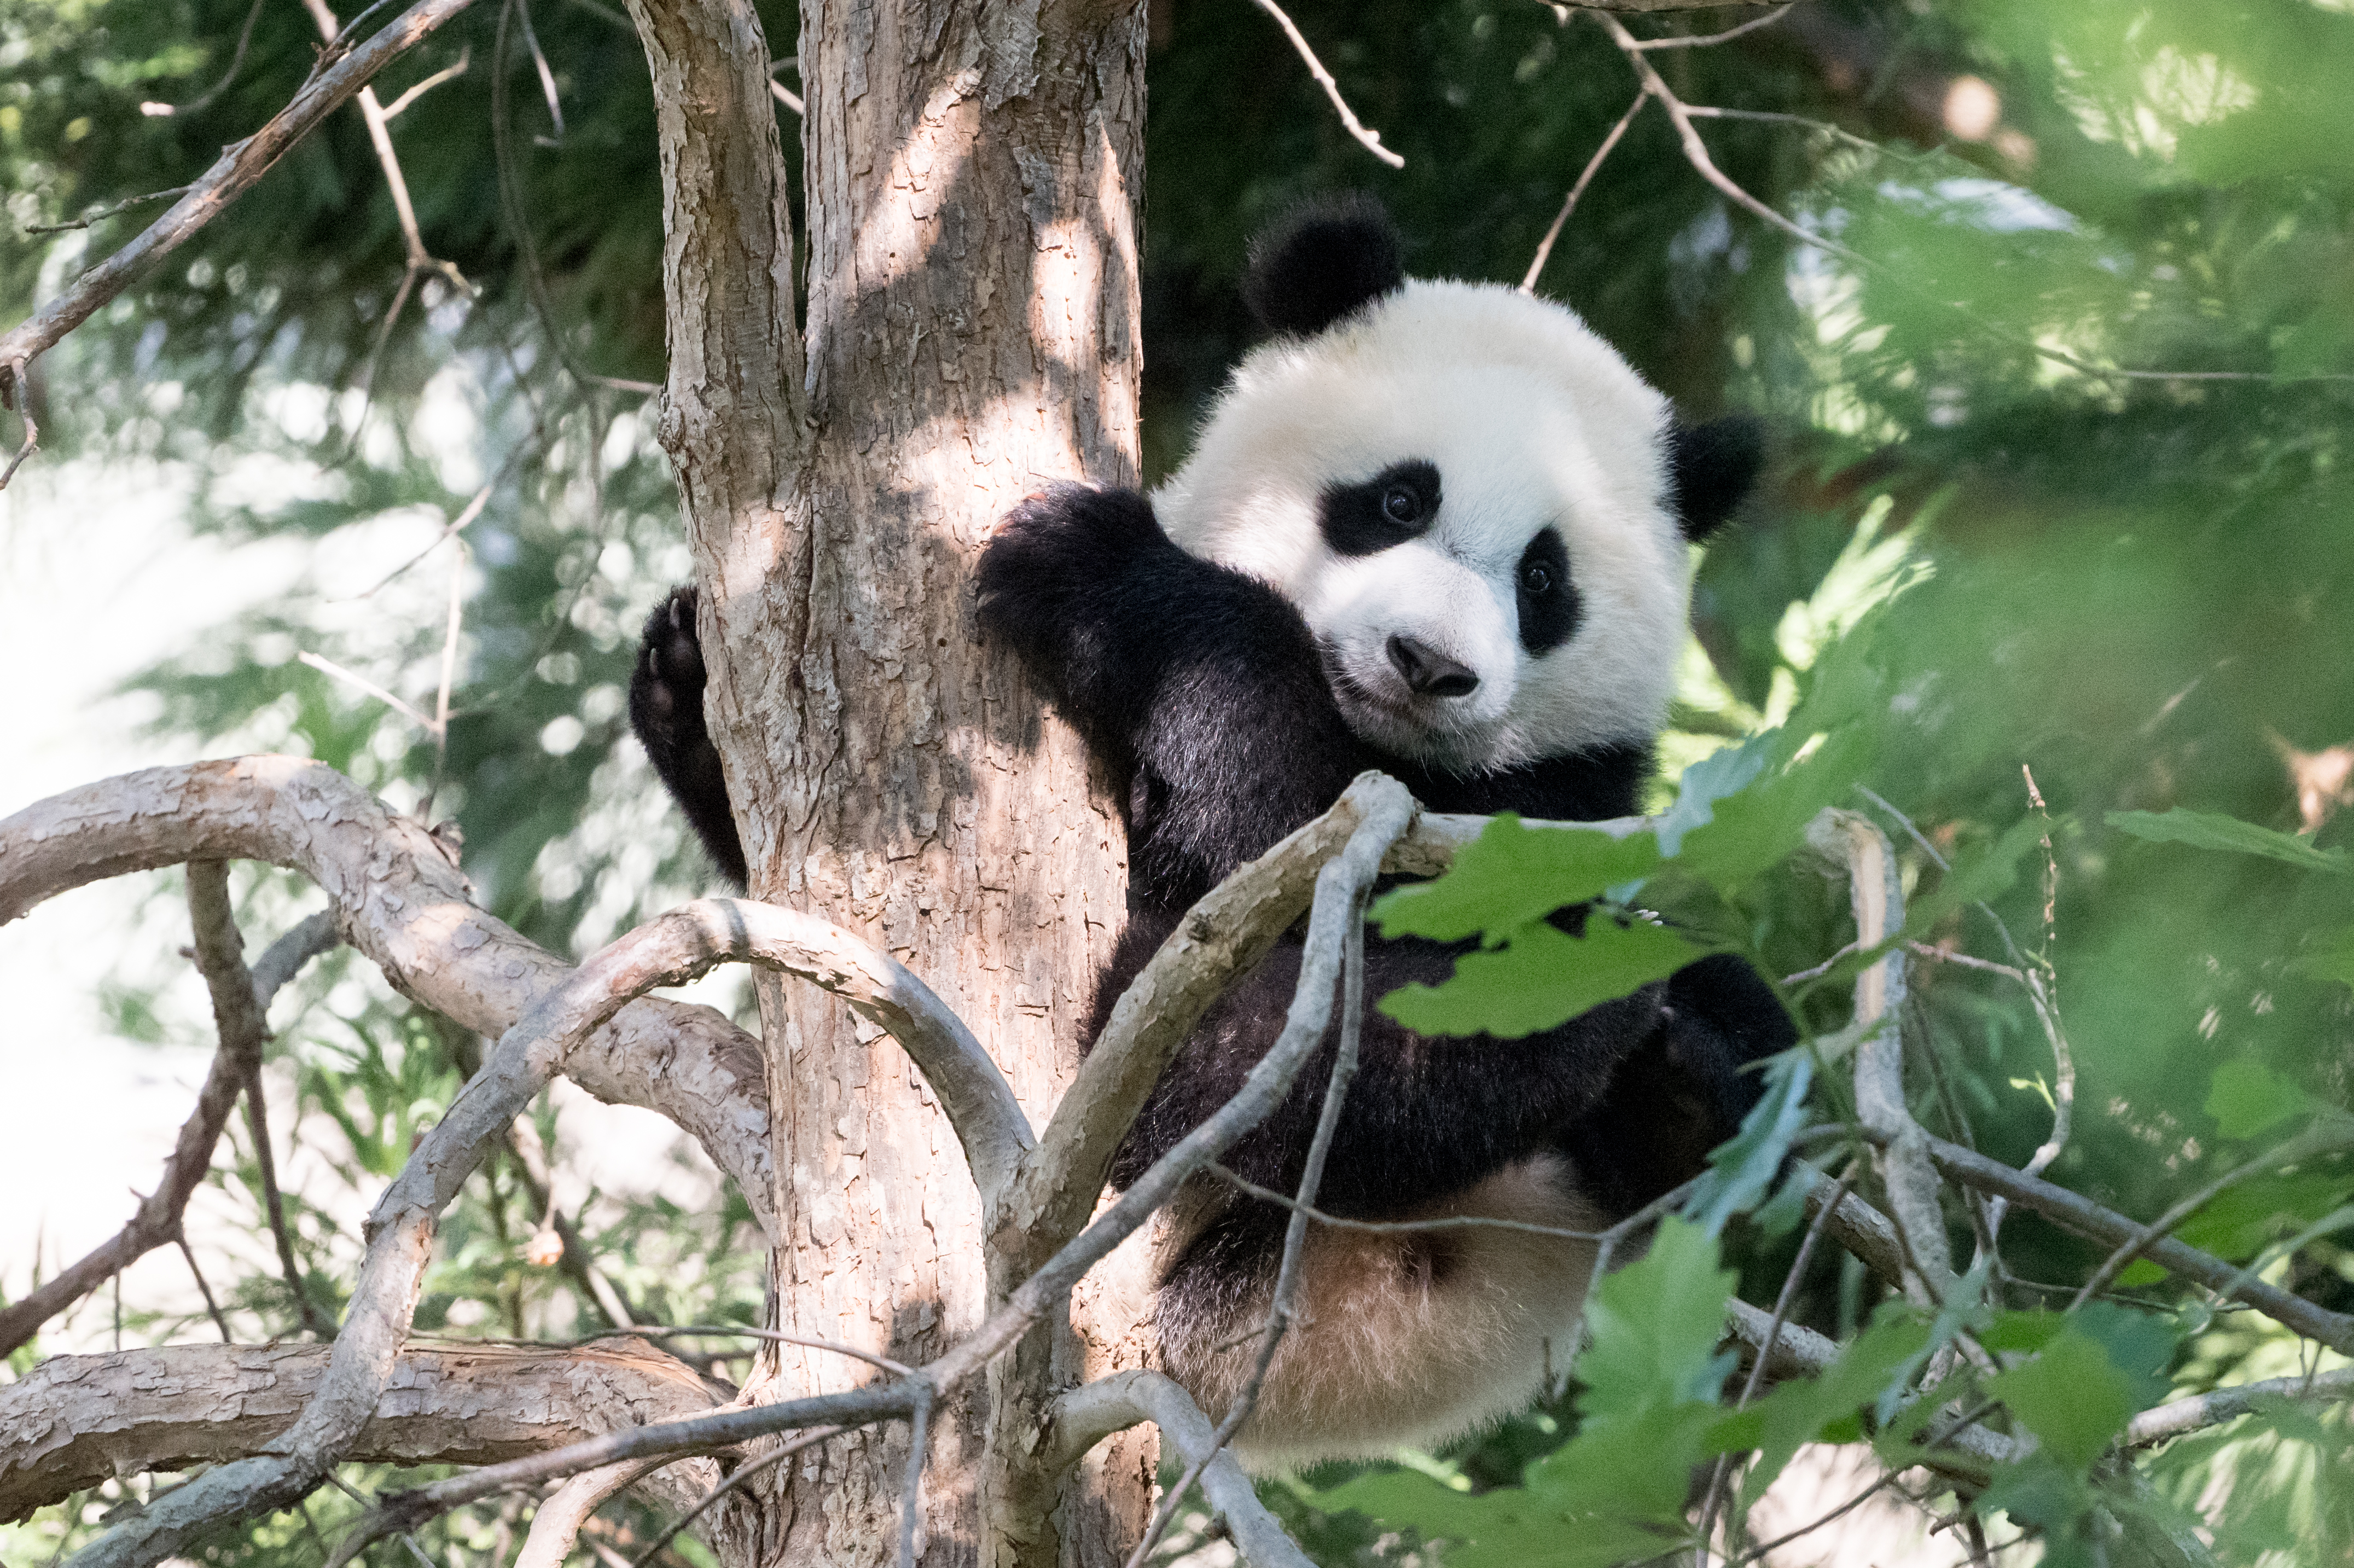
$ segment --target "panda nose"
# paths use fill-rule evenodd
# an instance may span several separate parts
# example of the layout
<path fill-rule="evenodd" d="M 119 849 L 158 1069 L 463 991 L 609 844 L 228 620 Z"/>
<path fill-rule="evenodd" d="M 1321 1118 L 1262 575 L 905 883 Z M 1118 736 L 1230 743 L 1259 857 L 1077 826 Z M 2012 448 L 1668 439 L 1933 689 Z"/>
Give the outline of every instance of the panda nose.
<path fill-rule="evenodd" d="M 1469 695 L 1479 685 L 1479 676 L 1468 667 L 1414 638 L 1394 634 L 1388 638 L 1385 648 L 1388 659 L 1416 694 L 1449 698 Z"/>

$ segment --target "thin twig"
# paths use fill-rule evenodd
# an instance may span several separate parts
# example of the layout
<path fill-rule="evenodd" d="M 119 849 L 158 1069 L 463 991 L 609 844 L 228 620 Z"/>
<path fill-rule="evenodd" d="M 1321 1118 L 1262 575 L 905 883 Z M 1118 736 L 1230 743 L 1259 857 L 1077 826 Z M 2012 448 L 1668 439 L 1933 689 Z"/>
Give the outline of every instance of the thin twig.
<path fill-rule="evenodd" d="M 1363 996 L 1364 889 L 1354 895 L 1344 934 L 1340 1039 L 1289 1217 L 1267 1316 L 1259 1331 L 1260 1343 L 1253 1367 L 1213 1436 L 1207 1451 L 1193 1457 L 1186 1471 L 1168 1493 L 1128 1560 L 1124 1568 L 1140 1568 L 1204 1471 L 1228 1445 L 1257 1405 L 1273 1361 L 1292 1323 L 1310 1224 L 1310 1212 L 1316 1199 L 1350 1084 L 1358 1068 Z"/>
<path fill-rule="evenodd" d="M 1344 100 L 1333 77 L 1323 66 L 1293 21 L 1274 0 L 1254 0 L 1260 8 L 1275 19 L 1329 99 L 1348 132 L 1377 158 L 1394 168 L 1403 168 L 1405 160 L 1382 144 L 1379 132 L 1363 125 Z"/>
<path fill-rule="evenodd" d="M 1734 1407 L 1736 1412 L 1745 1408 L 1761 1386 L 1770 1358 L 1766 1351 L 1777 1341 L 1807 1266 L 1831 1218 L 1861 1173 L 1861 1161 L 1852 1161 L 1806 1231 L 1762 1334 L 1759 1351 L 1748 1372 Z M 1719 1507 L 1723 1499 L 1733 1456 L 1724 1454 L 1716 1459 L 1701 1512 L 1697 1539 L 1704 1554 Z"/>
<path fill-rule="evenodd" d="M 471 0 L 419 0 L 393 22 L 307 82 L 287 107 L 254 134 L 231 145 L 173 207 L 126 245 L 75 279 L 25 322 L 0 336 L 0 403 L 16 403 L 27 366 L 213 219 L 321 122 L 399 56 L 461 13 Z"/>
<path fill-rule="evenodd" d="M 434 732 L 435 721 L 408 703 L 384 688 L 322 655 L 304 651 L 297 654 L 298 661 L 347 683 L 389 705 L 429 734 Z"/>
<path fill-rule="evenodd" d="M 383 106 L 382 116 L 387 122 L 395 118 L 434 87 L 463 76 L 468 70 L 471 60 L 471 44 L 461 48 L 461 58 L 455 64 L 430 74 L 402 92 L 389 103 Z"/>
<path fill-rule="evenodd" d="M 1675 125 L 1687 163 L 1704 181 L 1742 209 L 1797 241 L 1889 279 L 1893 285 L 1928 300 L 1933 298 L 1875 260 L 1797 224 L 1747 191 L 1717 166 L 1693 122 L 1693 111 L 1666 84 L 1646 57 L 1645 41 L 1638 39 L 1607 10 L 1590 11 L 1629 62 L 1646 91 L 1659 100 Z M 1967 307 L 1949 299 L 1935 298 L 1935 302 L 1961 315 L 1982 332 L 2005 339 L 2022 350 L 2097 379 L 2178 382 L 2248 381 L 2274 385 L 2354 382 L 2354 373 L 2319 372 L 2285 376 L 2265 372 L 2136 370 L 2100 366 L 2034 339 L 2023 339 L 1984 320 Z"/>
<path fill-rule="evenodd" d="M 29 235 L 50 234 L 86 229 L 96 223 L 139 207 L 186 194 L 192 187 L 184 185 L 129 198 L 112 207 L 89 213 L 79 218 L 52 225 L 27 225 L 22 231 Z"/>
<path fill-rule="evenodd" d="M 312 1298 L 292 1246 L 291 1231 L 277 1175 L 268 1124 L 260 1063 L 256 1061 L 244 1086 L 249 1130 L 252 1139 L 265 1211 L 283 1278 L 296 1304 L 303 1328 L 319 1340 L 333 1340 L 335 1327 Z"/>
<path fill-rule="evenodd" d="M 2127 1449 L 2154 1445 L 2191 1431 L 2232 1420 L 2258 1409 L 2265 1401 L 2304 1399 L 2329 1400 L 2354 1397 L 2354 1366 L 2310 1374 L 2269 1380 L 2218 1390 L 2154 1407 L 2132 1417 L 2120 1442 Z"/>
<path fill-rule="evenodd" d="M 263 5 L 263 0 L 254 0 L 240 29 L 232 58 L 225 73 L 216 84 L 195 100 L 176 105 L 154 101 L 143 101 L 139 106 L 142 114 L 154 119 L 200 111 L 219 98 L 234 82 L 246 58 L 253 32 Z"/>
<path fill-rule="evenodd" d="M 910 1418 L 910 1450 L 900 1499 L 900 1530 L 896 1561 L 899 1568 L 915 1568 L 916 1558 L 920 1549 L 923 1522 L 921 1501 L 923 1482 L 928 1448 L 929 1423 L 934 1398 L 928 1390 L 918 1396 Z"/>
<path fill-rule="evenodd" d="M 554 74 L 536 36 L 531 20 L 528 0 L 514 0 L 515 12 L 526 46 L 530 52 L 550 115 L 553 132 L 553 138 L 535 138 L 541 145 L 559 146 L 565 135 L 565 123 Z"/>
<path fill-rule="evenodd" d="M 1687 48 L 1703 48 L 1723 43 L 1778 21 L 1793 8 L 1797 0 L 1791 0 L 1766 14 L 1715 34 L 1701 36 L 1674 36 L 1638 40 L 1632 47 L 1638 52 Z"/>
<path fill-rule="evenodd" d="M 0 491 L 4 491 L 20 468 L 38 448 L 38 425 L 31 411 L 31 391 L 28 380 L 29 358 L 20 356 L 12 363 L 0 366 L 0 407 L 11 407 L 17 412 L 24 428 L 21 443 L 5 469 L 0 469 Z"/>
<path fill-rule="evenodd" d="M 221 1335 L 224 1344 L 234 1343 L 234 1336 L 227 1320 L 211 1290 L 196 1257 L 187 1241 L 184 1232 L 176 1233 L 173 1238 L 188 1266 L 196 1285 L 207 1312 Z"/>
<path fill-rule="evenodd" d="M 2225 1191 L 2252 1177 L 2321 1155 L 2338 1152 L 2354 1146 L 2354 1132 L 2344 1123 L 2332 1120 L 2211 1180 L 2170 1206 L 2158 1218 L 2117 1244 L 2079 1289 L 2066 1309 L 2075 1311 L 2100 1292 L 2155 1240 L 2167 1234 Z"/>
<path fill-rule="evenodd" d="M 2301 1335 L 2345 1354 L 2354 1355 L 2354 1316 L 2335 1312 L 2249 1276 L 2245 1270 L 2168 1235 L 2159 1235 L 2138 1249 L 2165 1268 L 2257 1309 Z M 2037 1212 L 2066 1230 L 2115 1246 L 2137 1235 L 2146 1227 L 2073 1192 L 1949 1142 L 1930 1138 L 1927 1151 L 1939 1169 L 1951 1180 L 2003 1196 Z"/>
<path fill-rule="evenodd" d="M 1891 154 L 1891 149 L 1870 138 L 1859 135 L 1829 122 L 1792 113 L 1707 106 L 1685 105 L 1686 113 L 1694 118 L 1719 119 L 1794 125 L 1830 136 L 1860 149 L 1885 156 Z"/>
<path fill-rule="evenodd" d="M 23 1298 L 0 1308 L 0 1357 L 26 1343 L 48 1320 L 112 1277 L 118 1285 L 122 1269 L 161 1245 L 179 1239 L 186 1207 L 209 1166 L 219 1135 L 267 1036 L 242 959 L 227 888 L 225 869 L 217 861 L 189 863 L 187 884 L 196 960 L 211 992 L 219 1044 L 193 1111 L 183 1125 L 154 1192 L 141 1200 L 133 1217 L 112 1238 Z"/>
<path fill-rule="evenodd" d="M 769 84 L 770 94 L 780 103 L 799 117 L 806 115 L 804 101 L 772 78 Z"/>
<path fill-rule="evenodd" d="M 520 0 L 505 0 L 494 37 L 491 81 L 493 148 L 503 212 L 524 271 L 527 296 L 554 353 L 579 386 L 652 395 L 662 390 L 652 383 L 592 374 L 578 363 L 568 337 L 558 325 L 529 217 L 521 164 L 514 153 L 506 97 L 509 59 L 510 26 Z"/>
<path fill-rule="evenodd" d="M 648 1339 L 702 1337 L 739 1337 L 822 1350 L 864 1362 L 898 1377 L 916 1376 L 915 1369 L 885 1356 L 835 1340 L 794 1334 L 769 1329 L 735 1326 L 691 1325 L 670 1327 L 639 1327 L 631 1331 Z"/>
<path fill-rule="evenodd" d="M 1583 194 L 1649 99 L 1649 93 L 1640 91 L 1599 144 L 1570 188 L 1564 202 L 1543 238 L 1520 287 L 1522 293 L 1532 293 L 1554 246 Z"/>
<path fill-rule="evenodd" d="M 828 1426 L 803 1433 L 769 1454 L 743 1464 L 683 1516 L 663 1527 L 644 1552 L 631 1563 L 630 1568 L 646 1568 L 663 1548 L 727 1496 L 799 1454 L 850 1429 L 841 1426 Z"/>
<path fill-rule="evenodd" d="M 447 620 L 434 719 L 429 728 L 435 742 L 434 768 L 430 783 L 416 812 L 420 821 L 432 821 L 432 806 L 445 781 L 451 701 L 462 617 L 465 572 L 470 554 L 461 540 L 457 550 L 451 575 Z"/>

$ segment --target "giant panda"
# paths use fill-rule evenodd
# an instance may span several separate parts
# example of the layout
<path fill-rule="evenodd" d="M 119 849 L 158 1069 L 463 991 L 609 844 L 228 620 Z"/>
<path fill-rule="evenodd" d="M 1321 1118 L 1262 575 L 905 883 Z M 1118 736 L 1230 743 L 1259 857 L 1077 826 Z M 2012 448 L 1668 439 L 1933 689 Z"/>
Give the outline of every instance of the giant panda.
<path fill-rule="evenodd" d="M 1346 197 L 1294 211 L 1253 245 L 1245 298 L 1270 336 L 1235 370 L 1181 469 L 1152 495 L 1065 483 L 1031 497 L 998 524 L 978 567 L 982 634 L 1013 651 L 1126 799 L 1130 917 L 1101 977 L 1087 1039 L 1194 899 L 1328 807 L 1359 771 L 1386 770 L 1433 810 L 1593 821 L 1637 811 L 1686 632 L 1689 545 L 1726 522 L 1755 476 L 1759 439 L 1746 421 L 1681 427 L 1664 399 L 1568 309 L 1500 286 L 1405 278 L 1395 229 L 1372 201 Z M 1742 1066 L 1796 1041 L 1773 992 L 1740 960 L 1720 956 L 1527 1039 L 1419 1037 L 1372 1009 L 1317 1204 L 1333 1215 L 1395 1223 L 1471 1215 L 1591 1233 L 1691 1176 L 1756 1097 Z M 1310 1226 L 1299 1312 L 1234 1445 L 1245 1463 L 1267 1470 L 1444 1443 L 1522 1408 L 1567 1358 L 1595 1253 L 1590 1243 L 1493 1225 L 1373 1231 Z M 1197 1178 L 1157 1223 L 1153 1312 L 1166 1367 L 1216 1418 L 1254 1366 L 1288 1215 L 1213 1174 Z M 1297 930 L 1205 1015 L 1151 1094 L 1110 1171 L 1122 1189 L 1230 1097 L 1280 1031 L 1302 959 Z M 741 880 L 743 861 L 702 717 L 692 599 L 681 595 L 650 620 L 631 692 L 632 720 L 654 763 L 723 867 Z M 1226 1169 L 1266 1189 L 1297 1186 L 1336 1044 L 1329 1040 L 1274 1116 L 1227 1152 Z M 1366 997 L 1447 977 L 1461 947 L 1367 934 Z"/>

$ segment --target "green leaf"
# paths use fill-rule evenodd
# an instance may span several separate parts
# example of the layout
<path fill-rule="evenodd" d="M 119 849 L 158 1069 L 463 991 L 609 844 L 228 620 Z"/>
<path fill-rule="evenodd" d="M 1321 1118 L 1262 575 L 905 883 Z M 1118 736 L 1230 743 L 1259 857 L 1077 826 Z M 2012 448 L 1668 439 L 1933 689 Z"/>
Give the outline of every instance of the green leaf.
<path fill-rule="evenodd" d="M 1746 787 L 1764 771 L 1782 743 L 1781 732 L 1775 730 L 1757 734 L 1736 745 L 1724 747 L 1686 768 L 1681 777 L 1675 802 L 1656 819 L 1655 831 L 1660 855 L 1671 858 L 1678 853 L 1684 835 L 1712 820 L 1714 802 Z"/>
<path fill-rule="evenodd" d="M 2059 1313 L 2038 1308 L 2031 1310 L 2006 1310 L 1996 1313 L 1991 1322 L 1978 1333 L 1979 1342 L 1988 1351 L 2028 1354 L 2041 1351 L 2066 1328 L 2067 1319 Z"/>
<path fill-rule="evenodd" d="M 2232 1059 L 2216 1066 L 2204 1108 L 2216 1121 L 2223 1137 L 2234 1139 L 2248 1139 L 2283 1122 L 2317 1108 L 2317 1103 L 2298 1086 L 2250 1059 Z"/>
<path fill-rule="evenodd" d="M 1908 1373 L 1928 1349 L 1931 1327 L 1898 1303 L 1884 1304 L 1871 1325 L 1842 1349 L 1838 1358 L 1814 1378 L 1784 1383 L 1752 1410 L 1761 1417 L 1755 1445 L 1761 1452 L 1744 1485 L 1744 1502 L 1755 1503 L 1801 1446 L 1824 1436 L 1828 1428 L 1850 1420 Z"/>
<path fill-rule="evenodd" d="M 1711 821 L 1691 830 L 1682 839 L 1676 863 L 1723 893 L 1731 893 L 1785 859 L 1802 843 L 1807 824 L 1827 805 L 1845 796 L 1863 772 L 1873 749 L 1869 733 L 1859 726 L 1832 731 L 1812 752 L 1779 774 L 1766 777 L 1713 803 Z"/>
<path fill-rule="evenodd" d="M 2300 1229 L 2331 1213 L 2354 1188 L 2354 1173 L 2340 1167 L 2327 1166 L 2284 1175 L 2260 1176 L 2225 1190 L 2177 1229 L 2177 1234 L 2187 1244 L 2234 1262 L 2251 1257 L 2281 1234 Z"/>
<path fill-rule="evenodd" d="M 2354 985 L 2354 926 L 2319 935 L 2309 948 L 2289 964 L 2292 970 L 2316 979 Z"/>
<path fill-rule="evenodd" d="M 1683 1208 L 1684 1216 L 1714 1235 L 1733 1213 L 1752 1208 L 1766 1192 L 1779 1171 L 1793 1138 L 1806 1121 L 1806 1101 L 1811 1085 L 1812 1056 L 1802 1047 L 1778 1054 L 1765 1068 L 1766 1091 L 1761 1100 L 1745 1116 L 1736 1135 L 1709 1152 L 1709 1166 Z"/>
<path fill-rule="evenodd" d="M 1601 1279 L 1594 1288 L 1586 1318 L 1587 1347 L 1577 1361 L 1577 1374 L 1585 1385 L 1577 1407 L 1585 1417 L 1628 1413 L 1661 1404 L 1715 1399 L 1733 1358 L 1716 1353 L 1736 1275 L 1719 1267 L 1717 1242 L 1707 1232 L 1673 1215 L 1664 1220 L 1645 1256 Z"/>
<path fill-rule="evenodd" d="M 1496 816 L 1447 872 L 1433 881 L 1399 887 L 1378 900 L 1369 912 L 1387 937 L 1417 936 L 1452 942 L 1483 931 L 1519 933 L 1554 910 L 1595 897 L 1608 888 L 1647 876 L 1659 863 L 1659 851 L 1649 832 L 1618 837 L 1597 829 L 1528 828 L 1512 813 Z"/>
<path fill-rule="evenodd" d="M 2137 1412 L 2161 1402 L 2171 1390 L 2167 1372 L 2179 1339 L 2176 1329 L 2165 1319 L 2114 1302 L 2093 1301 L 2071 1314 L 2074 1330 L 2102 1345 L 2111 1364 L 2126 1379 L 2128 1397 Z"/>
<path fill-rule="evenodd" d="M 2160 815 L 2143 811 L 2111 811 L 2105 818 L 2108 825 L 2145 840 L 2184 843 L 2195 847 L 2260 856 L 2303 868 L 2346 874 L 2354 874 L 2343 849 L 2320 850 L 2305 839 L 2215 813 L 2198 812 L 2177 808 Z"/>
<path fill-rule="evenodd" d="M 2072 1325 L 2052 1338 L 2035 1358 L 1987 1380 L 1986 1393 L 2000 1400 L 2064 1469 L 2081 1476 L 2141 1406 L 2136 1398 L 2137 1382 L 2113 1361 L 2103 1343 Z"/>
<path fill-rule="evenodd" d="M 1989 901 L 2008 891 L 2018 880 L 2020 859 L 2048 832 L 2057 832 L 2061 823 L 2030 816 L 2011 824 L 1993 843 L 1978 852 L 1957 857 L 1954 868 L 1928 895 L 1914 901 L 1905 922 L 1907 934 L 1917 938 L 1928 932 L 1956 909 L 1969 904 Z"/>
<path fill-rule="evenodd" d="M 1455 974 L 1437 987 L 1410 983 L 1388 993 L 1376 1004 L 1382 1012 L 1420 1033 L 1448 1035 L 1485 1034 L 1516 1039 L 1557 1024 L 1679 969 L 1704 954 L 1704 949 L 1667 928 L 1638 920 L 1624 927 L 1599 914 L 1587 921 L 1584 937 L 1573 938 L 1543 922 L 1524 927 L 1500 950 L 1465 954 L 1458 959 Z"/>

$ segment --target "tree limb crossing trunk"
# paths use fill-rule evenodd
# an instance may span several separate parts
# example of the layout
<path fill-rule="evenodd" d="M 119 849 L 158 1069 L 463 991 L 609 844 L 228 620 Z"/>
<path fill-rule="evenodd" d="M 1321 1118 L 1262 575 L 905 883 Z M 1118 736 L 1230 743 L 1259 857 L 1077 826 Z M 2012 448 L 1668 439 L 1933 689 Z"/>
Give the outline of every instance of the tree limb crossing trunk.
<path fill-rule="evenodd" d="M 702 598 L 710 725 L 724 759 L 757 897 L 827 916 L 878 943 L 931 984 L 981 1037 L 1039 1124 L 1069 1078 L 1092 978 L 1124 917 L 1124 853 L 1116 814 L 1092 787 L 1082 747 L 976 634 L 970 572 L 994 519 L 1050 479 L 1137 483 L 1138 301 L 1136 255 L 1143 124 L 1144 8 L 1127 0 L 806 0 L 801 42 L 810 238 L 807 333 L 795 332 L 783 159 L 767 92 L 765 46 L 748 0 L 633 0 L 654 74 L 665 181 L 671 367 L 661 434 L 676 464 Z M 954 1138 L 898 1048 L 811 987 L 763 984 L 780 1245 L 771 1266 L 780 1327 L 925 1361 L 979 1322 L 990 1298 L 1031 1271 L 1015 1237 L 985 1274 L 981 1213 Z M 1075 1324 L 1023 1345 L 976 1398 L 935 1414 L 926 1491 L 926 1563 L 1116 1563 L 1150 1502 L 1150 1439 L 1129 1434 L 1068 1487 L 1051 1519 L 1013 1452 L 1051 1387 L 1141 1361 L 1131 1293 L 1108 1286 L 1075 1300 Z M 908 1431 L 900 1424 L 847 1434 L 787 1467 L 731 1528 L 728 1554 L 748 1563 L 884 1563 L 894 1554 Z M 758 1381 L 762 1399 L 839 1389 L 871 1374 L 833 1356 L 786 1349 Z"/>

